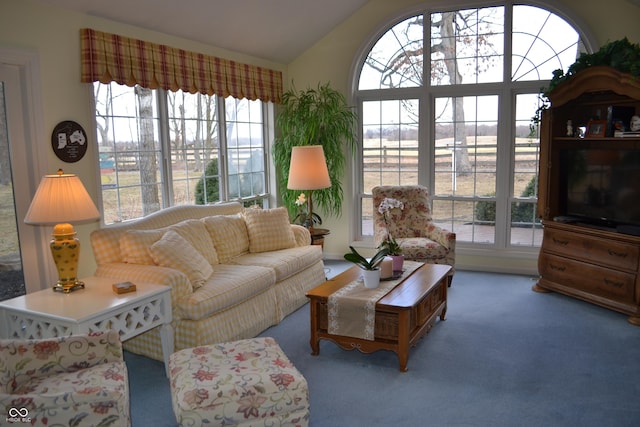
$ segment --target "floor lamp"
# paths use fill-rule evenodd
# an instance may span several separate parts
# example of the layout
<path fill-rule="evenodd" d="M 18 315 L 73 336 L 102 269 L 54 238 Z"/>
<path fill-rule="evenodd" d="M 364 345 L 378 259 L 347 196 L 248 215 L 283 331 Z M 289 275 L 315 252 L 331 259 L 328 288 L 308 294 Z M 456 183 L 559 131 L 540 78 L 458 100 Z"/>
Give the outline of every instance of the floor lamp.
<path fill-rule="evenodd" d="M 308 203 L 308 211 L 309 229 L 313 234 L 313 210 L 312 191 L 330 187 L 331 183 L 322 145 L 312 145 L 310 146 L 296 146 L 292 148 L 287 188 L 291 190 L 302 190 L 308 192 L 307 205 Z"/>
<path fill-rule="evenodd" d="M 66 174 L 60 169 L 57 174 L 43 176 L 39 185 L 24 220 L 26 224 L 43 225 L 54 225 L 50 248 L 58 274 L 58 281 L 52 290 L 67 293 L 84 288 L 84 283 L 77 280 L 77 272 L 80 248 L 80 242 L 71 223 L 87 222 L 98 219 L 100 215 L 96 207 L 79 178 L 73 174 Z"/>

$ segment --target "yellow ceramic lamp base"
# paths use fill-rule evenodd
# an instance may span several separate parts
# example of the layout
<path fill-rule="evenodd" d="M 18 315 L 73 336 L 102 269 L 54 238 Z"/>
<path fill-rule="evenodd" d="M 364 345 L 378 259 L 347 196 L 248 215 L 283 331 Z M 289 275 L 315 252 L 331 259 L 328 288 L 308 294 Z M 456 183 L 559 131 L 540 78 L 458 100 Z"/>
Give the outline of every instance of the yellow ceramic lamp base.
<path fill-rule="evenodd" d="M 76 233 L 72 225 L 67 223 L 55 225 L 53 232 L 53 238 L 50 243 L 51 252 L 58 272 L 58 279 L 57 283 L 53 288 L 54 291 L 69 293 L 84 288 L 84 283 L 77 280 L 77 274 L 80 246 L 79 239 L 76 238 Z"/>

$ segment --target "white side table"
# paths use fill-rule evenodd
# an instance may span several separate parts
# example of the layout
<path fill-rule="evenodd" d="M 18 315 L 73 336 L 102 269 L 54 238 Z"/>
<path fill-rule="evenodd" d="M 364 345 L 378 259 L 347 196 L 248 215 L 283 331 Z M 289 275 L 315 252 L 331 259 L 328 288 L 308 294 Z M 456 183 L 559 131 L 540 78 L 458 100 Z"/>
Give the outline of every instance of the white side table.
<path fill-rule="evenodd" d="M 82 279 L 86 288 L 68 294 L 55 292 L 50 289 L 43 290 L 0 302 L 0 337 L 34 339 L 71 335 L 112 329 L 120 332 L 121 341 L 125 341 L 160 325 L 161 342 L 166 373 L 168 377 L 168 360 L 174 349 L 174 337 L 171 322 L 172 318 L 170 288 L 166 286 L 148 283 L 135 283 L 136 291 L 117 295 L 112 289 L 112 284 L 118 280 L 102 277 L 90 277 Z"/>

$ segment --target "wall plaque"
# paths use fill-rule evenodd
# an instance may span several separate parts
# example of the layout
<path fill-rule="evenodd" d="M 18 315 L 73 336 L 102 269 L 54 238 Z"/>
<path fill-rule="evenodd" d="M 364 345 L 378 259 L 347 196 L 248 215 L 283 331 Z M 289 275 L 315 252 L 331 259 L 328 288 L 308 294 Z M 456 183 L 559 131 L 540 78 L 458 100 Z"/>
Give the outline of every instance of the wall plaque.
<path fill-rule="evenodd" d="M 56 125 L 53 131 L 51 139 L 52 147 L 55 153 L 60 160 L 69 163 L 77 162 L 85 155 L 87 148 L 87 139 L 86 134 L 81 125 L 73 121 L 64 121 Z"/>

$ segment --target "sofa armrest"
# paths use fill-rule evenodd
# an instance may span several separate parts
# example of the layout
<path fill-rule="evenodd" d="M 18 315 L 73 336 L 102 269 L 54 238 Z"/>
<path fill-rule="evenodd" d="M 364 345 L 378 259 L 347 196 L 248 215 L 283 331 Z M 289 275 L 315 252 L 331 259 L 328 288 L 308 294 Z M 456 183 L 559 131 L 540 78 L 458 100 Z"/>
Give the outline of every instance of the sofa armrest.
<path fill-rule="evenodd" d="M 311 237 L 310 233 L 308 229 L 300 225 L 296 224 L 290 224 L 296 241 L 296 246 L 307 246 L 311 244 Z"/>
<path fill-rule="evenodd" d="M 177 307 L 180 300 L 193 292 L 191 282 L 185 274 L 175 269 L 153 265 L 133 264 L 115 262 L 117 263 L 107 263 L 99 265 L 95 272 L 95 276 L 112 278 L 121 281 L 141 282 L 145 282 L 168 286 L 171 288 L 171 297 L 172 307 Z"/>

